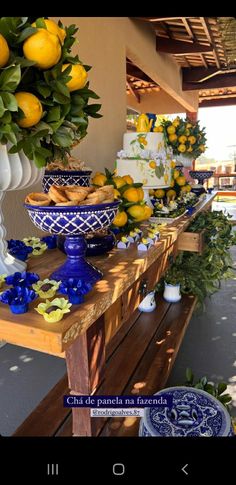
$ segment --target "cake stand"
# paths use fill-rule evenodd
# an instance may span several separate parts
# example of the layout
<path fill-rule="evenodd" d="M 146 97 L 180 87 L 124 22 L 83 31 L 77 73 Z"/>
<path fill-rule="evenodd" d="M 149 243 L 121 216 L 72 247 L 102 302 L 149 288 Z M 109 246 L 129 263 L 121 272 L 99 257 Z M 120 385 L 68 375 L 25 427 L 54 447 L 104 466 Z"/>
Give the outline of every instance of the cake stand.
<path fill-rule="evenodd" d="M 214 172 L 215 171 L 200 170 L 198 171 L 194 170 L 190 170 L 189 173 L 192 178 L 198 180 L 198 186 L 200 187 L 196 187 L 197 191 L 202 193 L 206 193 L 206 191 L 203 186 L 203 184 L 205 180 L 211 178 Z"/>
<path fill-rule="evenodd" d="M 94 283 L 103 277 L 102 272 L 85 259 L 85 254 L 87 246 L 85 235 L 98 232 L 109 227 L 112 223 L 118 210 L 120 201 L 114 202 L 94 205 L 74 206 L 36 206 L 25 204 L 27 210 L 30 218 L 36 227 L 51 234 L 64 235 L 66 238 L 64 246 L 67 257 L 66 262 L 59 268 L 51 274 L 51 279 L 58 281 L 62 281 L 69 278 L 79 278 L 85 283 Z"/>

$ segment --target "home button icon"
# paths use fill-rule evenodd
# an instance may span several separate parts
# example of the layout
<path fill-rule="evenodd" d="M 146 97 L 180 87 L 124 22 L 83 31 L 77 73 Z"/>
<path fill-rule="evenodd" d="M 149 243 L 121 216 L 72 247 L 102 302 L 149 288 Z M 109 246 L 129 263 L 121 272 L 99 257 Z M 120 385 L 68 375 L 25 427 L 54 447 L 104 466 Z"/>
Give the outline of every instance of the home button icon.
<path fill-rule="evenodd" d="M 123 463 L 115 463 L 114 465 L 113 463 L 113 468 L 112 470 L 114 475 L 119 476 L 121 476 L 125 474 L 125 467 Z"/>

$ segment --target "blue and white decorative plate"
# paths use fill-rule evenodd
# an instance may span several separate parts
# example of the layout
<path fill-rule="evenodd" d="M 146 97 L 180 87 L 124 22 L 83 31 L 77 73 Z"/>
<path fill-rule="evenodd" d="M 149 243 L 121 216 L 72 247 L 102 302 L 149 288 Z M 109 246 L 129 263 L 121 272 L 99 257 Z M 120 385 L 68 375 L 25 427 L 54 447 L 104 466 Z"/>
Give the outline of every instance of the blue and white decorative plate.
<path fill-rule="evenodd" d="M 62 186 L 71 185 L 82 186 L 86 187 L 90 185 L 90 177 L 92 172 L 91 170 L 83 171 L 70 171 L 72 170 L 64 171 L 59 170 L 55 171 L 45 171 L 45 173 L 42 182 L 43 191 L 48 194 L 51 185 L 57 185 Z"/>
<path fill-rule="evenodd" d="M 167 406 L 151 407 L 144 409 L 144 417 L 140 420 L 139 436 L 155 436 L 164 437 L 195 436 L 199 437 L 222 436 L 232 436 L 233 434 L 230 415 L 224 406 L 214 397 L 205 391 L 190 387 L 181 386 L 163 389 L 154 395 L 160 397 L 168 397 L 173 399 L 173 404 L 171 408 Z"/>

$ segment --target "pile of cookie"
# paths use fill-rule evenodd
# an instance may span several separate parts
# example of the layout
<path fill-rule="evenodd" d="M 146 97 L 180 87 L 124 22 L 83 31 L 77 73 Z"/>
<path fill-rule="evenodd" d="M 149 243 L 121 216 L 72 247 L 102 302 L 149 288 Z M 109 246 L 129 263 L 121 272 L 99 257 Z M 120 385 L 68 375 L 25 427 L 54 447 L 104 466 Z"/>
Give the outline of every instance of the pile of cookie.
<path fill-rule="evenodd" d="M 86 187 L 71 185 L 73 186 L 63 186 L 51 185 L 48 193 L 39 192 L 39 193 L 34 192 L 27 195 L 25 202 L 27 204 L 39 206 L 72 206 L 89 205 L 93 205 L 112 202 L 114 201 L 114 189 L 113 185 L 109 185 L 97 188 L 96 190 L 94 187 Z"/>
<path fill-rule="evenodd" d="M 59 171 L 57 170 L 64 171 L 82 171 L 91 170 L 91 168 L 86 166 L 84 162 L 74 157 L 70 156 L 66 160 L 65 164 L 63 161 L 59 160 L 54 160 L 54 161 L 47 164 L 46 169 L 48 171 Z"/>

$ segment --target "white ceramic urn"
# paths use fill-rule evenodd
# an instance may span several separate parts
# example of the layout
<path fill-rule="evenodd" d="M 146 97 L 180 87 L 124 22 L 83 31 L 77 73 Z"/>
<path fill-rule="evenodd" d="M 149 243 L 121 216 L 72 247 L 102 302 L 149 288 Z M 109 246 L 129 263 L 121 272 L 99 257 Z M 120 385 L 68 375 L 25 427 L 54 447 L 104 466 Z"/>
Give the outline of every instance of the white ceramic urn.
<path fill-rule="evenodd" d="M 43 177 L 43 170 L 36 167 L 33 161 L 29 160 L 22 151 L 20 153 L 10 154 L 8 150 L 10 146 L 0 144 L 0 274 L 5 274 L 10 275 L 17 271 L 24 271 L 26 268 L 26 263 L 15 258 L 10 255 L 7 250 L 6 232 L 2 210 L 2 202 L 6 191 L 20 190 L 31 186 L 38 182 Z"/>
<path fill-rule="evenodd" d="M 163 297 L 167 302 L 173 303 L 177 302 L 181 300 L 180 285 L 175 285 L 167 284 L 165 281 L 165 286 L 164 290 Z"/>

